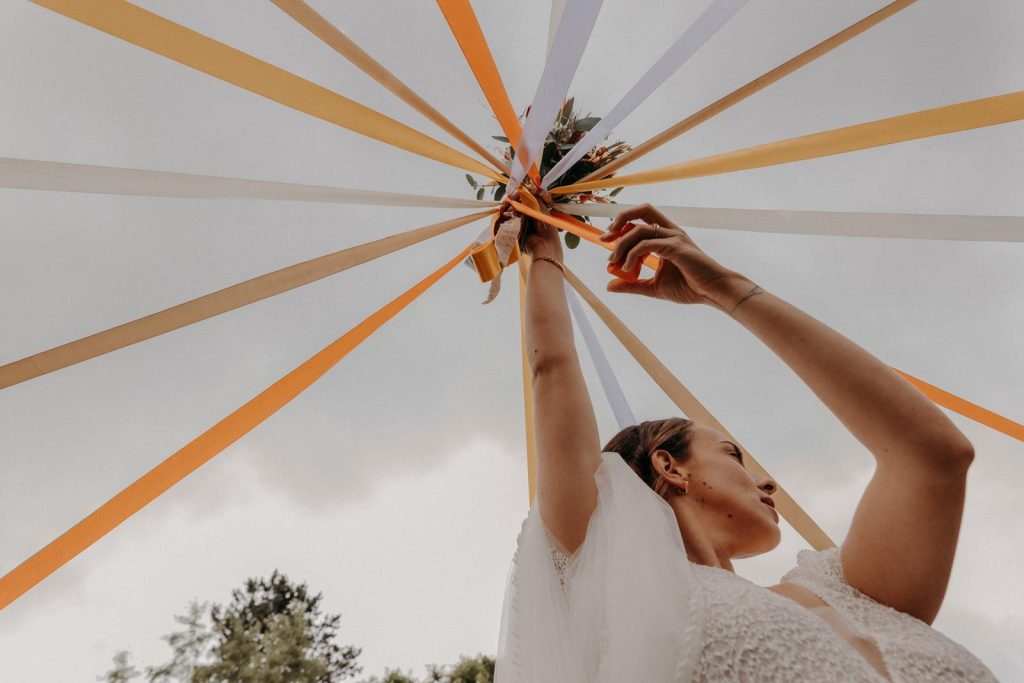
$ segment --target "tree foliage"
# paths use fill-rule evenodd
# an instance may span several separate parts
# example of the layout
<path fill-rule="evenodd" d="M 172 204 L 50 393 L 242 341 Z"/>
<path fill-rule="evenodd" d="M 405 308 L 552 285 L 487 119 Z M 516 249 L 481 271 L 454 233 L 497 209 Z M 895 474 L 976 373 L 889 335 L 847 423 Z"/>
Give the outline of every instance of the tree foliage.
<path fill-rule="evenodd" d="M 269 579 L 247 578 L 243 588 L 232 590 L 232 602 L 224 608 L 217 604 L 190 602 L 186 614 L 173 617 L 184 629 L 162 636 L 172 649 L 171 659 L 158 666 L 147 666 L 144 674 L 129 663 L 130 653 L 126 650 L 117 651 L 113 658 L 115 667 L 95 680 L 107 683 L 130 683 L 144 676 L 145 683 L 334 683 L 361 673 L 362 668 L 356 664 L 361 648 L 334 644 L 340 615 L 320 614 L 321 593 L 311 597 L 305 584 L 294 584 L 275 569 Z M 462 656 L 457 664 L 447 666 L 428 665 L 426 678 L 418 679 L 397 669 L 386 669 L 383 678 L 373 676 L 359 683 L 493 683 L 495 660 L 485 655 L 471 657 Z"/>
<path fill-rule="evenodd" d="M 458 663 L 448 666 L 428 665 L 427 670 L 427 678 L 417 679 L 396 669 L 394 670 L 386 669 L 384 679 L 373 676 L 359 683 L 493 683 L 494 676 L 495 660 L 485 655 L 470 658 L 463 655 Z"/>
<path fill-rule="evenodd" d="M 333 683 L 354 676 L 362 671 L 355 661 L 362 650 L 351 646 L 338 646 L 334 641 L 340 615 L 323 615 L 320 611 L 321 595 L 311 596 L 305 584 L 295 585 L 275 569 L 269 580 L 249 578 L 242 590 L 234 589 L 232 602 L 226 607 L 214 604 L 209 610 L 209 623 L 205 619 L 209 603 L 190 602 L 187 615 L 174 617 L 186 629 L 164 636 L 173 651 L 172 659 L 159 666 L 147 667 L 145 675 L 149 683 Z M 114 656 L 115 668 L 99 679 L 108 683 L 126 683 L 141 675 L 127 663 L 128 651 L 120 651 Z"/>

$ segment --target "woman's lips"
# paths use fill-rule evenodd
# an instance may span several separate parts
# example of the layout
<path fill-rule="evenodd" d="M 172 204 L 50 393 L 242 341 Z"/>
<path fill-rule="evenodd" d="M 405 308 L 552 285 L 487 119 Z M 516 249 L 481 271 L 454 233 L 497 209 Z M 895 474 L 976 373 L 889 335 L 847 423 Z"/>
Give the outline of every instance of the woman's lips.
<path fill-rule="evenodd" d="M 775 508 L 774 501 L 769 498 L 765 498 L 760 501 L 770 508 L 773 515 L 776 521 L 779 522 L 780 520 L 779 514 Z"/>

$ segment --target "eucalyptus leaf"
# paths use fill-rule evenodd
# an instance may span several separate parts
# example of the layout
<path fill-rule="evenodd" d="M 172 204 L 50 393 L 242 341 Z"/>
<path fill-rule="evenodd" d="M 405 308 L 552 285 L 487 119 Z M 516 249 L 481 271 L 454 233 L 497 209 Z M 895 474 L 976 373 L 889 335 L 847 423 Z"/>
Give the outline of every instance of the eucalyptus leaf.
<path fill-rule="evenodd" d="M 483 187 L 479 187 L 476 194 L 476 199 L 478 200 L 482 200 L 484 195 L 485 190 Z"/>
<path fill-rule="evenodd" d="M 614 197 L 618 195 L 624 188 L 625 187 L 618 187 L 613 190 L 613 191 L 609 193 L 608 197 Z"/>
<path fill-rule="evenodd" d="M 491 136 L 493 140 L 494 139 L 498 141 L 503 142 L 507 144 L 510 144 L 509 140 L 507 137 L 501 136 Z"/>
<path fill-rule="evenodd" d="M 479 186 L 473 177 L 467 173 L 465 176 L 467 180 L 471 187 L 476 188 Z"/>
<path fill-rule="evenodd" d="M 581 240 L 579 236 L 573 233 L 565 233 L 565 242 L 568 248 L 575 249 L 579 244 Z"/>
<path fill-rule="evenodd" d="M 562 110 L 560 114 L 560 119 L 563 123 L 567 121 L 571 112 L 574 101 L 574 97 L 570 97 L 565 103 Z"/>
<path fill-rule="evenodd" d="M 575 122 L 574 129 L 578 131 L 589 131 L 602 119 L 599 117 L 588 117 L 586 118 L 580 119 Z"/>
<path fill-rule="evenodd" d="M 500 201 L 505 194 L 506 189 L 506 185 L 498 185 L 494 192 L 494 201 Z"/>

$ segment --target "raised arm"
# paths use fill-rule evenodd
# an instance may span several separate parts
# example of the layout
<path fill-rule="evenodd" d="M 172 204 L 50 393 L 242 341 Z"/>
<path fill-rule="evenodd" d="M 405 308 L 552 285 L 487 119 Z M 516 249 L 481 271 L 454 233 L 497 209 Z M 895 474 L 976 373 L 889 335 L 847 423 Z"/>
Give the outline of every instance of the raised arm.
<path fill-rule="evenodd" d="M 556 265 L 539 257 L 553 258 L 561 264 L 563 255 L 558 231 L 535 221 L 532 234 L 527 239 L 525 250 L 535 258 L 528 272 L 526 296 L 525 334 L 532 380 L 537 458 L 537 495 L 542 519 L 561 549 L 569 555 L 582 545 L 591 516 L 597 505 L 597 493 L 594 474 L 601 463 L 599 432 L 575 347 L 570 316 L 563 286 L 563 274 Z"/>
<path fill-rule="evenodd" d="M 879 602 L 931 623 L 943 600 L 955 552 L 962 515 L 967 470 L 973 458 L 973 446 L 934 403 L 877 358 L 830 327 L 769 292 L 763 291 L 741 274 L 721 268 L 695 246 L 683 230 L 649 206 L 635 210 L 636 218 L 669 227 L 660 229 L 668 238 L 652 239 L 654 231 L 649 225 L 628 232 L 617 243 L 613 257 L 623 257 L 626 271 L 647 252 L 659 253 L 668 261 L 668 274 L 638 285 L 612 283 L 611 291 L 630 291 L 666 299 L 674 291 L 672 274 L 697 288 L 674 300 L 708 303 L 727 312 L 762 341 L 790 367 L 876 459 L 876 470 L 855 512 L 850 530 L 842 545 L 841 560 L 846 579 L 854 587 Z M 631 214 L 624 211 L 608 229 L 610 239 Z"/>
<path fill-rule="evenodd" d="M 931 400 L 873 355 L 823 323 L 767 291 L 748 300 L 737 309 L 733 317 L 770 347 L 808 386 L 862 444 L 876 457 L 876 470 L 861 499 L 841 550 L 841 561 L 848 583 L 876 600 L 931 624 L 944 599 L 957 544 L 964 503 L 967 471 L 973 457 L 972 444 Z M 736 282 L 733 292 L 743 289 L 748 283 Z"/>

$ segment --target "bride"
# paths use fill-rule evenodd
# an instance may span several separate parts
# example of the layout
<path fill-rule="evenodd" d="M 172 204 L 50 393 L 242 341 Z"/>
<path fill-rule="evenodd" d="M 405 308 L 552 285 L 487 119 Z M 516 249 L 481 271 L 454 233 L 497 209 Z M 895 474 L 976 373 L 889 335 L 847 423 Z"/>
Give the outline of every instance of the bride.
<path fill-rule="evenodd" d="M 495 673 L 495 683 L 644 683 L 716 681 L 995 681 L 994 676 L 976 656 L 931 627 L 946 592 L 960 527 L 972 444 L 931 401 L 878 359 L 844 336 L 705 254 L 683 230 L 647 204 L 619 214 L 600 239 L 615 243 L 610 262 L 629 272 L 649 252 L 662 258 L 651 280 L 609 282 L 610 292 L 640 294 L 677 304 L 705 304 L 725 312 L 762 341 L 794 371 L 876 459 L 876 469 L 854 513 L 848 535 L 838 548 L 799 551 L 796 565 L 775 586 L 761 587 L 736 575 L 731 560 L 770 552 L 781 541 L 774 481 L 747 470 L 743 451 L 717 431 L 680 417 L 646 421 L 619 431 L 603 448 L 574 345 L 563 281 L 561 241 L 553 228 L 534 222 L 523 250 L 532 256 L 526 295 L 525 339 L 532 371 L 538 469 L 537 494 L 519 536 L 506 587 Z"/>

